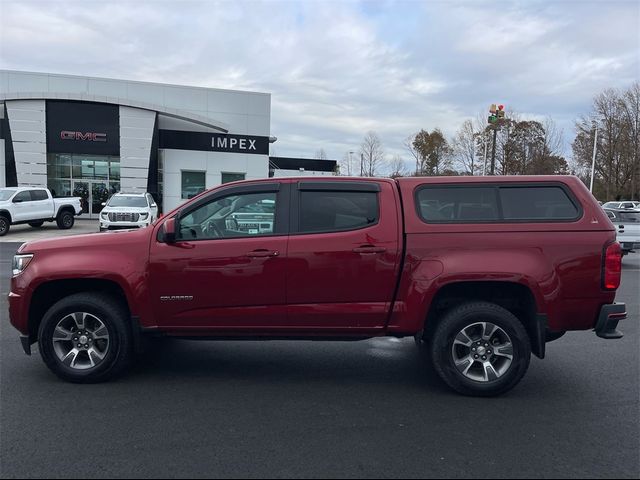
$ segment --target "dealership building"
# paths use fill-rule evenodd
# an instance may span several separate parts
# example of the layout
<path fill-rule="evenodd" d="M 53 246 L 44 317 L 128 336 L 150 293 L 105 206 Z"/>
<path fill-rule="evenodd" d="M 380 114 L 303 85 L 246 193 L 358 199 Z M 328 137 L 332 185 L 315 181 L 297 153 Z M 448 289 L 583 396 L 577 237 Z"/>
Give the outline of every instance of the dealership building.
<path fill-rule="evenodd" d="M 337 162 L 268 156 L 270 146 L 275 140 L 270 130 L 271 95 L 267 93 L 214 89 L 63 75 L 0 70 L 0 186 L 48 186 L 55 196 L 81 196 L 86 215 L 95 217 L 110 194 L 117 192 L 149 192 L 159 201 L 163 211 L 167 211 L 204 190 L 230 181 L 299 175 L 334 175 Z"/>

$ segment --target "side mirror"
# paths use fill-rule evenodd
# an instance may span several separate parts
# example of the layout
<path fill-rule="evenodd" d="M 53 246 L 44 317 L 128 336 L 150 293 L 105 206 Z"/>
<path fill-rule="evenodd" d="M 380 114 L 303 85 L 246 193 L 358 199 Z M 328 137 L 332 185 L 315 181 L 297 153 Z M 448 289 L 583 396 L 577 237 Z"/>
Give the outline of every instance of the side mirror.
<path fill-rule="evenodd" d="M 163 241 L 168 244 L 176 243 L 176 221 L 175 216 L 167 220 L 163 225 Z"/>
<path fill-rule="evenodd" d="M 23 203 L 23 200 L 20 198 L 15 198 L 15 196 L 12 202 L 13 203 Z"/>

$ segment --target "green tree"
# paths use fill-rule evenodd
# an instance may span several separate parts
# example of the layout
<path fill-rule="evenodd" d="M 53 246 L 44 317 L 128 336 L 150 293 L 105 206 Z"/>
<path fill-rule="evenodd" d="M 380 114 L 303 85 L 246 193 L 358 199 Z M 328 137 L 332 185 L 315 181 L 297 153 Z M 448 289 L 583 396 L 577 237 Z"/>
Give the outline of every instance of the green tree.
<path fill-rule="evenodd" d="M 451 170 L 451 148 L 443 134 L 439 129 L 435 129 L 432 133 L 422 130 L 415 135 L 411 142 L 412 149 L 416 152 L 415 155 L 418 162 L 418 175 L 437 176 L 444 175 L 446 170 Z"/>

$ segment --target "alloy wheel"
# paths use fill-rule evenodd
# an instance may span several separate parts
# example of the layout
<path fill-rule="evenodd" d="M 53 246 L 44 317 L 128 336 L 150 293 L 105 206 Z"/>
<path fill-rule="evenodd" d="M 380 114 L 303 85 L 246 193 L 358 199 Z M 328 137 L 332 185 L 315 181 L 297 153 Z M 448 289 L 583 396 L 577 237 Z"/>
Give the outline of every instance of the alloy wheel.
<path fill-rule="evenodd" d="M 110 338 L 107 327 L 99 318 L 92 314 L 85 312 L 74 312 L 63 317 L 55 327 L 52 340 L 54 352 L 61 363 L 75 370 L 86 370 L 95 367 L 104 361 L 110 345 Z"/>
<path fill-rule="evenodd" d="M 479 322 L 470 325 L 461 330 L 455 337 L 452 348 L 452 356 L 456 369 L 468 379 L 478 382 L 487 383 L 501 378 L 511 367 L 514 353 L 513 344 L 508 334 L 501 328 L 491 322 Z"/>

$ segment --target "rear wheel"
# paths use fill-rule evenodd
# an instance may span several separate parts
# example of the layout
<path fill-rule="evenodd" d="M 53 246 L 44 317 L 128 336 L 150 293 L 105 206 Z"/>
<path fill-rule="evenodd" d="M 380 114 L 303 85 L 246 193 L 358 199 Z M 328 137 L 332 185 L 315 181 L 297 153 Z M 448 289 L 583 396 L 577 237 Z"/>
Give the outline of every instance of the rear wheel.
<path fill-rule="evenodd" d="M 69 229 L 73 227 L 75 219 L 73 213 L 67 210 L 65 210 L 58 215 L 57 220 L 57 225 L 59 229 Z"/>
<path fill-rule="evenodd" d="M 6 235 L 9 231 L 11 223 L 10 223 L 9 219 L 5 216 L 0 216 L 0 236 L 2 236 Z"/>
<path fill-rule="evenodd" d="M 431 340 L 431 354 L 435 369 L 443 380 L 453 389 L 465 395 L 476 396 L 493 396 L 503 394 L 517 385 L 528 369 L 531 353 L 530 340 L 522 323 L 509 311 L 495 304 L 484 302 L 475 302 L 462 305 L 447 312 L 436 327 Z"/>
<path fill-rule="evenodd" d="M 34 228 L 41 228 L 44 223 L 44 221 L 35 221 L 33 222 L 29 222 L 29 225 Z"/>
<path fill-rule="evenodd" d="M 122 373 L 131 362 L 133 354 L 133 344 L 131 331 L 126 321 L 127 316 L 125 308 L 109 296 L 95 293 L 79 293 L 60 300 L 46 312 L 39 329 L 39 347 L 44 362 L 56 375 L 65 380 L 76 383 L 93 383 L 106 381 Z"/>

